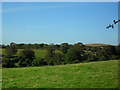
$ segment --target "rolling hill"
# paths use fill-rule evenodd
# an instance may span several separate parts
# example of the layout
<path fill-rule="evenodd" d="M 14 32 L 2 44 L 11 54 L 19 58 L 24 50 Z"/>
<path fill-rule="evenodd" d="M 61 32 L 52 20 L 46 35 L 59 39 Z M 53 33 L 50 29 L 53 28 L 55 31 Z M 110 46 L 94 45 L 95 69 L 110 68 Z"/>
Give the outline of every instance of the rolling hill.
<path fill-rule="evenodd" d="M 2 71 L 2 84 L 3 88 L 118 88 L 118 60 L 110 60 L 108 61 L 104 61 L 92 62 L 76 64 L 71 64 L 55 66 L 34 67 L 30 67 L 14 68 L 3 68 Z"/>
<path fill-rule="evenodd" d="M 115 46 L 113 45 L 105 44 L 97 43 L 93 43 L 91 44 L 84 44 L 87 46 Z"/>

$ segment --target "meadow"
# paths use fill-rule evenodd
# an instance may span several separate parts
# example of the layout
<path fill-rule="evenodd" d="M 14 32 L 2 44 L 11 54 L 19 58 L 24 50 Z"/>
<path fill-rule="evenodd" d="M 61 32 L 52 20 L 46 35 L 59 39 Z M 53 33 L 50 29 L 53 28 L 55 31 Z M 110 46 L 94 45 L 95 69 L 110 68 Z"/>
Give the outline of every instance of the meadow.
<path fill-rule="evenodd" d="M 3 88 L 117 88 L 118 86 L 118 60 L 110 60 L 108 61 L 104 61 L 92 62 L 76 64 L 71 64 L 55 66 L 34 67 L 30 67 L 12 68 L 3 68 L 2 70 L 3 78 L 3 82 L 2 84 Z"/>
<path fill-rule="evenodd" d="M 43 49 L 33 49 L 33 50 L 35 53 L 35 57 L 38 58 L 44 58 L 47 53 L 47 50 Z M 22 50 L 25 50 L 23 49 L 17 49 L 16 57 L 17 56 L 18 56 Z M 0 49 L 0 51 L 2 51 L 0 54 L 1 56 L 2 54 L 5 55 L 5 49 Z"/>
<path fill-rule="evenodd" d="M 44 58 L 47 53 L 47 50 L 45 49 L 32 49 L 35 53 L 35 57 L 38 58 Z M 17 56 L 19 56 L 20 52 L 25 49 L 17 49 L 16 57 Z M 0 55 L 3 55 L 1 54 L 5 55 L 5 49 L 0 49 Z M 58 50 L 56 50 L 55 53 L 62 53 Z"/>

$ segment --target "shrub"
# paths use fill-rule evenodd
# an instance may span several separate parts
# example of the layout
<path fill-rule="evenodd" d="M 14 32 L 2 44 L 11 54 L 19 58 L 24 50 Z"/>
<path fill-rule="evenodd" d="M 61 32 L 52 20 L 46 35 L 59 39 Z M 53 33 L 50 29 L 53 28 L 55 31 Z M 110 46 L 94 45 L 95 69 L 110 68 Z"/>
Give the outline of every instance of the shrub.
<path fill-rule="evenodd" d="M 26 49 L 20 52 L 20 58 L 19 65 L 21 66 L 31 66 L 32 64 L 32 62 L 35 58 L 35 54 L 33 50 L 29 49 Z M 24 65 L 22 65 L 22 64 L 23 64 Z"/>
<path fill-rule="evenodd" d="M 94 55 L 89 55 L 86 61 L 88 62 L 97 61 L 99 59 Z"/>
<path fill-rule="evenodd" d="M 12 60 L 12 58 L 2 58 L 2 67 L 8 68 L 15 67 L 15 62 L 16 61 Z"/>
<path fill-rule="evenodd" d="M 48 64 L 44 61 L 45 60 L 41 58 L 37 58 L 33 60 L 32 65 L 35 66 L 45 65 Z"/>

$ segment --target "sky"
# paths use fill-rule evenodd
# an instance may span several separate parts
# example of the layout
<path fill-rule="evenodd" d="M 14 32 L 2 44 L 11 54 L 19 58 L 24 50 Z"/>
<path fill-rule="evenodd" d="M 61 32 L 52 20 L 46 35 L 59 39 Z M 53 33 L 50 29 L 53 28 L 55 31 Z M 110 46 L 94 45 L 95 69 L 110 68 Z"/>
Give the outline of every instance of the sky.
<path fill-rule="evenodd" d="M 113 24 L 113 20 L 118 20 L 118 3 L 116 2 L 15 2 L 3 2 L 2 5 L 2 43 L 4 44 L 8 44 L 12 42 L 19 43 L 48 43 L 46 44 L 55 43 L 55 44 L 68 43 L 73 44 L 78 42 L 82 42 L 83 44 L 96 43 L 100 43 L 116 45 L 118 44 L 118 25 L 115 25 L 115 28 L 106 29 L 106 25 Z"/>
<path fill-rule="evenodd" d="M 0 0 L 3 2 L 119 2 L 119 0 Z"/>

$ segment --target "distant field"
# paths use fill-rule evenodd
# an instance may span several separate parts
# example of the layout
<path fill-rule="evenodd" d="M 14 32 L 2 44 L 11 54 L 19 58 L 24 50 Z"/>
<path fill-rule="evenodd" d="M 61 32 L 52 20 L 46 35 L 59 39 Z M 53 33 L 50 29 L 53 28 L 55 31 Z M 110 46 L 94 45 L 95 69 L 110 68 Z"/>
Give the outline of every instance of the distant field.
<path fill-rule="evenodd" d="M 41 58 L 39 57 L 44 58 L 47 53 L 47 50 L 43 49 L 33 49 L 33 50 L 35 53 L 36 58 Z M 23 49 L 18 49 L 17 55 L 21 54 L 20 53 Z"/>
<path fill-rule="evenodd" d="M 47 52 L 47 50 L 43 49 L 33 49 L 33 50 L 35 53 L 36 58 L 40 58 L 38 57 L 44 58 Z M 17 54 L 16 52 L 17 57 L 23 49 L 18 49 Z M 4 50 L 0 49 L 1 50 L 2 50 L 2 52 L 1 54 L 0 52 L 0 56 L 2 54 L 5 54 L 5 49 L 2 49 Z"/>
<path fill-rule="evenodd" d="M 3 72 L 2 70 L 3 76 L 3 88 L 117 88 L 118 86 L 118 60 L 112 60 L 108 61 L 104 61 L 94 62 L 75 64 L 72 64 L 56 66 L 51 66 L 37 67 L 33 67 L 15 68 L 3 68 Z"/>
<path fill-rule="evenodd" d="M 47 50 L 43 49 L 33 49 L 33 50 L 35 53 L 36 58 L 44 58 L 47 53 Z M 0 51 L 3 51 L 1 52 L 0 53 L 0 55 L 5 54 L 5 49 L 0 49 Z M 18 49 L 17 54 L 16 52 L 17 57 L 23 49 Z M 55 53 L 62 53 L 58 50 L 56 50 Z"/>
<path fill-rule="evenodd" d="M 113 45 L 105 44 L 97 43 L 94 43 L 90 44 L 84 44 L 87 46 L 94 46 L 92 47 L 99 46 L 115 46 Z"/>

